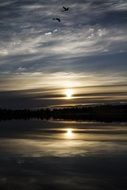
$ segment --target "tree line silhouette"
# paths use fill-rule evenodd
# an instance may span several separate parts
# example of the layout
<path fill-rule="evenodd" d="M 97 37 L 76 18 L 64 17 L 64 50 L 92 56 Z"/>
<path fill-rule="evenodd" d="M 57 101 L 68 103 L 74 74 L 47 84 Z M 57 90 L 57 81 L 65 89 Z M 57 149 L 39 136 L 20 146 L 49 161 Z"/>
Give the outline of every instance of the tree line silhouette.
<path fill-rule="evenodd" d="M 0 109 L 0 120 L 22 119 L 45 119 L 49 120 L 50 119 L 77 120 L 91 120 L 108 122 L 109 121 L 127 121 L 127 104 L 122 104 L 118 105 L 102 105 L 86 106 L 59 108 L 50 109 L 50 108 L 32 110 L 28 109 L 19 110 L 19 109 L 14 110 L 10 109 Z"/>

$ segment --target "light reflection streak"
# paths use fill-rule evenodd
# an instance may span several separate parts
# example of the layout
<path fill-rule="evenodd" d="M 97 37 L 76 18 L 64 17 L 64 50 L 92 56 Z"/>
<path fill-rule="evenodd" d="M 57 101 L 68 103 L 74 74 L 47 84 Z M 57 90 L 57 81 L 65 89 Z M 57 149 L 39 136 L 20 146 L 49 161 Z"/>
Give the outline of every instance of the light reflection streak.
<path fill-rule="evenodd" d="M 1 155 L 6 155 L 4 154 L 13 155 L 28 156 L 35 157 L 56 156 L 60 157 L 73 156 L 84 156 L 96 154 L 110 154 L 110 153 L 114 154 L 120 152 L 124 153 L 126 150 L 127 132 L 127 128 L 126 124 L 118 126 L 116 124 L 112 125 L 107 124 L 103 125 L 87 123 L 72 123 L 65 123 L 60 125 L 60 122 L 53 127 L 45 127 L 45 122 L 42 127 L 37 130 L 29 131 L 29 133 L 19 134 L 22 136 L 10 136 L 10 129 L 7 137 L 0 139 L 0 143 Z M 49 124 L 51 123 L 46 123 Z M 6 133 L 7 135 L 7 130 Z"/>
<path fill-rule="evenodd" d="M 72 129 L 70 128 L 68 128 L 66 132 L 66 138 L 71 139 L 74 137 L 74 134 Z"/>

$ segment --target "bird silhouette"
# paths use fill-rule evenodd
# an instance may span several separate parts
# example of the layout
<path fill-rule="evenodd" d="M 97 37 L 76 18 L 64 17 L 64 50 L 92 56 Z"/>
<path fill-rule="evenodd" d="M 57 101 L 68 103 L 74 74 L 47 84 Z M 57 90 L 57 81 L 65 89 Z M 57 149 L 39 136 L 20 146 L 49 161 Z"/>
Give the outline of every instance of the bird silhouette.
<path fill-rule="evenodd" d="M 56 21 L 61 22 L 61 19 L 59 18 L 53 18 L 53 20 L 58 20 Z"/>
<path fill-rule="evenodd" d="M 69 9 L 69 7 L 65 7 L 63 6 L 64 11 L 68 11 Z"/>

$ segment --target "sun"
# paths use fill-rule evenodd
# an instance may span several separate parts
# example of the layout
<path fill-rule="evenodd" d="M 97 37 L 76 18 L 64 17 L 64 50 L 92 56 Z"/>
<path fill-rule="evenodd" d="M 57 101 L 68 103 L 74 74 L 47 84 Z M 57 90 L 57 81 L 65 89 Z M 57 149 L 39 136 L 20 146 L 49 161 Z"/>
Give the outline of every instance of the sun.
<path fill-rule="evenodd" d="M 71 89 L 67 89 L 66 88 L 65 93 L 67 99 L 71 99 L 73 94 L 73 90 Z"/>

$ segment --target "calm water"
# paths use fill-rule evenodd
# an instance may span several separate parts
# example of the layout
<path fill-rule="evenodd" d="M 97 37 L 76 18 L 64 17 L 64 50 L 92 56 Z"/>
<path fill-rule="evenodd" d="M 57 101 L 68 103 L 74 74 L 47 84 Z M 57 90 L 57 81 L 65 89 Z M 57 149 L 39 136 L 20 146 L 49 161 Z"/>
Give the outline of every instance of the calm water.
<path fill-rule="evenodd" d="M 49 189 L 68 190 L 106 190 L 110 189 L 115 190 L 127 190 L 127 124 L 122 123 L 120 124 L 110 124 L 90 122 L 76 122 L 50 121 L 52 122 L 44 121 L 31 120 L 29 121 L 10 121 L 0 122 L 0 190 L 6 189 L 9 190 L 22 190 L 26 189 L 31 190 L 45 190 Z"/>

